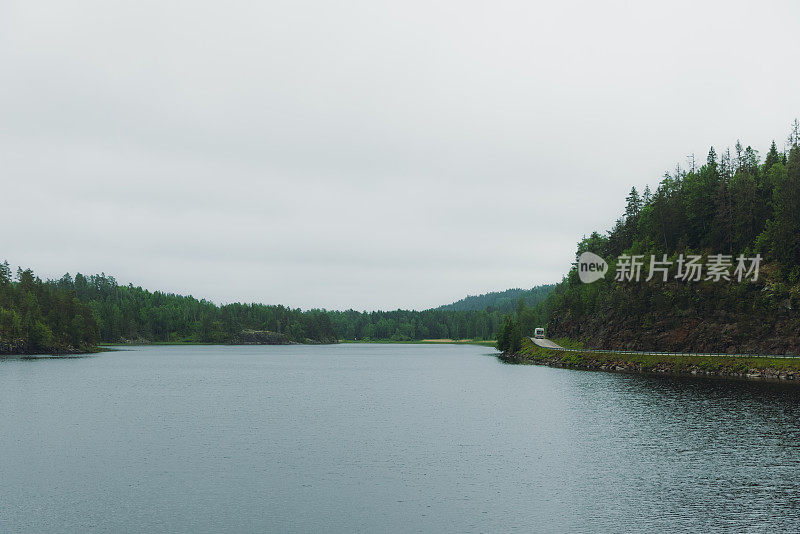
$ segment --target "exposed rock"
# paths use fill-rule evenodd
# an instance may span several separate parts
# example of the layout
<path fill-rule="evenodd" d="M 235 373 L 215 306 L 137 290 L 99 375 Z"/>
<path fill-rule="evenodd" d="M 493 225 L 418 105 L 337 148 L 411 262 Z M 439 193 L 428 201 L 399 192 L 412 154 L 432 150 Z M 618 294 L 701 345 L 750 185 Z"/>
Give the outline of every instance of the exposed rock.
<path fill-rule="evenodd" d="M 565 337 L 584 341 L 586 346 L 601 349 L 621 349 L 663 352 L 685 352 L 776 355 L 800 355 L 800 317 L 795 312 L 767 314 L 761 317 L 746 313 L 735 314 L 724 310 L 715 310 L 703 316 L 692 310 L 677 312 L 667 317 L 632 317 L 624 310 L 607 309 L 587 316 L 573 317 L 570 313 L 554 316 L 548 326 L 548 332 L 552 338 Z"/>
<path fill-rule="evenodd" d="M 706 368 L 706 363 L 701 367 L 697 365 L 688 366 L 678 360 L 663 361 L 645 365 L 641 362 L 620 360 L 611 361 L 606 358 L 596 357 L 589 353 L 584 353 L 576 357 L 576 353 L 571 353 L 568 357 L 561 353 L 554 353 L 544 356 L 536 353 L 530 354 L 523 349 L 519 354 L 504 354 L 499 357 L 509 363 L 546 365 L 553 367 L 626 373 L 665 374 L 691 376 L 703 376 L 726 377 L 741 379 L 782 381 L 795 381 L 800 378 L 800 371 L 789 369 L 780 371 L 772 368 L 742 368 L 741 363 L 733 359 L 716 364 L 711 368 Z"/>
<path fill-rule="evenodd" d="M 76 348 L 72 346 L 64 346 L 45 349 L 33 346 L 20 340 L 0 340 L 0 355 L 21 355 L 44 354 L 64 355 L 69 354 L 84 354 L 98 351 L 96 347 Z"/>
<path fill-rule="evenodd" d="M 249 345 L 286 345 L 293 344 L 285 334 L 271 331 L 261 330 L 243 330 L 233 339 L 232 344 Z"/>

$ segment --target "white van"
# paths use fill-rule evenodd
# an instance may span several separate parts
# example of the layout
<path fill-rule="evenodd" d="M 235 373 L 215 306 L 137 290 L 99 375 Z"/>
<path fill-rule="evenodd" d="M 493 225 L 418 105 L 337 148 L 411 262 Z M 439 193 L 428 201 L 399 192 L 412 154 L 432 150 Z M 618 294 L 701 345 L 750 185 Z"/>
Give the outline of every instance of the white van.
<path fill-rule="evenodd" d="M 536 328 L 534 333 L 534 337 L 537 338 L 544 338 L 545 336 L 545 332 L 544 328 Z"/>

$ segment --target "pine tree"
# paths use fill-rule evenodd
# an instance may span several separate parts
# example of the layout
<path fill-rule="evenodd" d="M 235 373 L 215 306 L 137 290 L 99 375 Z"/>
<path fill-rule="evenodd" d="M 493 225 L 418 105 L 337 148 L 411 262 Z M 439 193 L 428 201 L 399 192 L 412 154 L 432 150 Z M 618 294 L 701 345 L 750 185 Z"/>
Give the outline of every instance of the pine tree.
<path fill-rule="evenodd" d="M 717 155 L 715 150 L 713 146 L 711 146 L 709 152 L 707 156 L 707 165 L 712 166 L 716 169 L 717 163 Z"/>
<path fill-rule="evenodd" d="M 11 283 L 11 270 L 9 265 L 7 261 L 4 261 L 0 266 L 0 285 L 5 285 Z"/>
<path fill-rule="evenodd" d="M 786 178 L 783 184 L 776 190 L 774 223 L 770 227 L 770 236 L 772 244 L 772 253 L 785 267 L 791 269 L 800 265 L 800 217 L 797 216 L 800 212 L 800 146 L 796 144 L 791 147 L 788 157 Z"/>
<path fill-rule="evenodd" d="M 800 123 L 797 118 L 796 118 L 792 124 L 790 134 L 787 140 L 787 142 L 789 149 L 800 144 Z"/>
<path fill-rule="evenodd" d="M 732 204 L 729 183 L 729 176 L 725 173 L 721 173 L 719 182 L 714 199 L 715 213 L 713 226 L 714 232 L 712 240 L 715 247 L 719 250 L 732 254 Z"/>
<path fill-rule="evenodd" d="M 626 208 L 625 213 L 626 219 L 631 219 L 637 217 L 641 211 L 642 203 L 641 199 L 635 187 L 632 188 L 629 194 L 626 198 Z"/>
<path fill-rule="evenodd" d="M 650 188 L 649 185 L 646 185 L 642 195 L 642 204 L 643 206 L 649 204 L 652 200 L 652 193 Z"/>
<path fill-rule="evenodd" d="M 743 166 L 744 162 L 744 150 L 741 143 L 738 139 L 734 147 L 736 154 L 736 158 L 735 162 L 736 170 L 739 170 Z"/>
<path fill-rule="evenodd" d="M 763 169 L 766 174 L 773 165 L 781 162 L 781 156 L 777 149 L 774 139 L 771 144 L 770 148 L 765 159 Z"/>
<path fill-rule="evenodd" d="M 503 324 L 497 334 L 497 349 L 504 353 L 516 353 L 521 349 L 522 335 L 518 321 L 508 314 L 503 320 Z"/>

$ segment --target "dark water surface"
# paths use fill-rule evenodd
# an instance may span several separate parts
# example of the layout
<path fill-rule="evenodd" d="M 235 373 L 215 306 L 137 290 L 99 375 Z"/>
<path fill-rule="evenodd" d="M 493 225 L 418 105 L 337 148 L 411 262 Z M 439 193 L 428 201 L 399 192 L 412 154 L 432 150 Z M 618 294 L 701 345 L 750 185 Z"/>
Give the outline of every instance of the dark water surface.
<path fill-rule="evenodd" d="M 343 345 L 300 347 L 146 347 L 76 359 L 0 360 L 0 532 L 415 532 L 538 532 L 711 530 L 800 532 L 800 388 L 777 384 L 644 377 L 502 364 L 481 346 Z"/>

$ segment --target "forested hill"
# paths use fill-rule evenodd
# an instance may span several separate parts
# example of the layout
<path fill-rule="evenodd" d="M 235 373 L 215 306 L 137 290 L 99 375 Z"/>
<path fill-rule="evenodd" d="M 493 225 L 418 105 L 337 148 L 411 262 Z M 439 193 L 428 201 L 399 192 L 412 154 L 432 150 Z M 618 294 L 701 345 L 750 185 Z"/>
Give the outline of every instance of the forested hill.
<path fill-rule="evenodd" d="M 549 338 L 562 336 L 583 340 L 587 346 L 622 349 L 733 352 L 772 354 L 800 354 L 800 171 L 800 124 L 795 120 L 783 151 L 774 141 L 763 159 L 755 149 L 737 142 L 733 151 L 710 149 L 703 165 L 666 174 L 654 192 L 646 187 L 642 195 L 633 187 L 626 200 L 624 213 L 606 233 L 595 232 L 578 243 L 576 257 L 587 250 L 603 257 L 610 267 L 605 277 L 593 283 L 582 283 L 575 267 L 536 310 L 528 310 L 520 327 L 524 335 L 536 324 L 547 323 Z M 757 281 L 752 275 L 741 280 L 736 274 L 740 256 L 749 270 L 756 255 L 763 257 Z M 632 255 L 642 258 L 641 280 L 616 279 L 629 268 Z M 692 256 L 700 256 L 703 269 L 700 277 L 688 276 L 681 263 Z M 724 265 L 727 278 L 716 279 L 708 266 L 716 258 Z M 666 261 L 668 273 L 652 269 L 651 281 L 651 257 Z"/>
<path fill-rule="evenodd" d="M 206 300 L 157 291 L 152 292 L 134 285 L 119 285 L 113 277 L 104 275 L 65 275 L 57 280 L 42 281 L 29 270 L 19 270 L 14 281 L 7 263 L 3 263 L 0 273 L 0 353 L 71 352 L 92 350 L 98 342 L 111 343 L 187 342 L 194 343 L 247 344 L 332 343 L 339 341 L 412 341 L 433 338 L 474 339 L 493 339 L 502 319 L 503 312 L 494 310 L 356 311 L 301 310 L 279 305 L 249 304 L 237 303 L 219 306 Z"/>
<path fill-rule="evenodd" d="M 547 284 L 538 286 L 527 290 L 518 288 L 466 297 L 451 304 L 440 306 L 437 310 L 456 310 L 460 311 L 475 310 L 484 310 L 488 308 L 506 313 L 514 311 L 519 304 L 520 298 L 527 307 L 533 307 L 537 305 L 546 298 L 549 293 L 555 288 L 555 284 Z"/>

